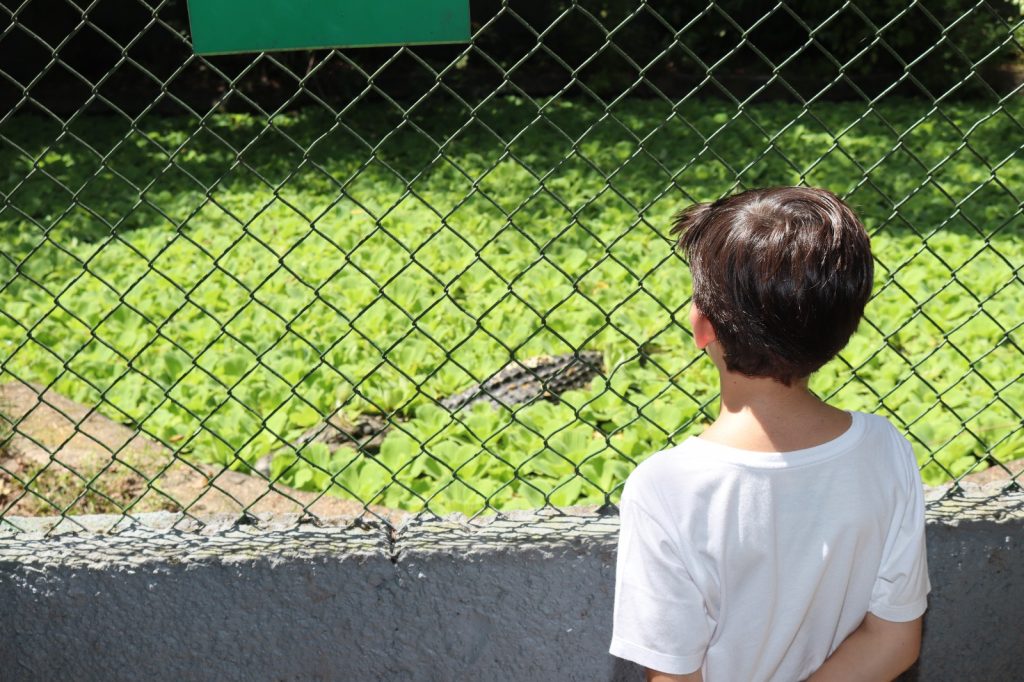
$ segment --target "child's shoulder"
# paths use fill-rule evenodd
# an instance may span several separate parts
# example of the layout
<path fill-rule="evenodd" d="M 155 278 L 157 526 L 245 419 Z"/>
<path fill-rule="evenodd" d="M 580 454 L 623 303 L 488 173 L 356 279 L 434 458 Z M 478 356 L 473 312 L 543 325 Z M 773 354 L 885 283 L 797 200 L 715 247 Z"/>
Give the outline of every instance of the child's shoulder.
<path fill-rule="evenodd" d="M 704 442 L 699 438 L 691 436 L 676 445 L 658 451 L 643 460 L 632 473 L 634 477 L 656 479 L 667 472 L 682 469 L 699 468 L 706 454 L 705 448 L 701 447 Z"/>
<path fill-rule="evenodd" d="M 861 419 L 871 428 L 876 429 L 880 431 L 891 435 L 894 434 L 902 438 L 899 432 L 889 419 L 881 415 L 857 411 L 851 411 L 851 414 L 857 415 Z"/>
<path fill-rule="evenodd" d="M 720 465 L 706 446 L 707 442 L 695 437 L 689 437 L 678 444 L 656 452 L 640 462 L 627 479 L 627 487 L 636 491 L 657 489 L 667 486 L 676 486 L 695 483 L 699 478 L 703 478 Z"/>
<path fill-rule="evenodd" d="M 891 421 L 885 417 L 880 415 L 860 412 L 855 412 L 865 426 L 867 437 L 876 439 L 877 444 L 881 446 L 888 446 L 889 452 L 898 451 L 913 455 L 913 450 L 909 441 Z"/>
<path fill-rule="evenodd" d="M 862 466 L 875 466 L 904 468 L 913 464 L 914 456 L 910 443 L 894 425 L 883 416 L 861 412 L 851 412 L 853 423 L 849 432 L 829 443 L 803 451 L 788 453 L 757 453 L 739 450 L 694 437 L 689 437 L 676 445 L 656 452 L 641 462 L 629 476 L 628 485 L 635 489 L 657 489 L 667 485 L 692 487 L 720 483 L 723 477 L 733 477 L 754 470 L 765 472 L 778 471 L 795 465 L 831 461 L 833 454 L 840 454 L 844 451 L 853 451 Z"/>

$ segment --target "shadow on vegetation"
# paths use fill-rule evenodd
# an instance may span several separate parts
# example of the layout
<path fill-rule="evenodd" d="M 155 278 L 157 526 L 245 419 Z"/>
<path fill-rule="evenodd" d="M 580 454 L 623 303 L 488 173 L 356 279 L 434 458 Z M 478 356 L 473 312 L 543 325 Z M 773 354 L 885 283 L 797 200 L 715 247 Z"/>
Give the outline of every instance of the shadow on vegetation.
<path fill-rule="evenodd" d="M 342 201 L 381 219 L 403 201 L 421 202 L 442 220 L 466 205 L 480 205 L 491 222 L 524 222 L 542 216 L 570 225 L 612 208 L 624 231 L 639 218 L 664 230 L 667 215 L 690 200 L 710 200 L 737 188 L 798 183 L 825 186 L 846 195 L 872 230 L 924 235 L 938 229 L 976 236 L 1021 231 L 1020 198 L 1013 188 L 1024 186 L 1024 163 L 1015 157 L 1024 128 L 1021 104 L 954 103 L 935 109 L 918 100 L 891 100 L 874 107 L 856 103 L 820 103 L 807 108 L 781 102 L 736 109 L 717 101 L 692 101 L 677 108 L 652 100 L 625 100 L 606 110 L 585 101 L 562 99 L 546 104 L 514 98 L 492 101 L 474 113 L 440 93 L 403 112 L 391 103 L 367 101 L 337 117 L 318 107 L 265 119 L 243 114 L 217 114 L 204 121 L 190 117 L 145 117 L 134 125 L 116 116 L 78 116 L 62 131 L 59 124 L 34 116 L 13 117 L 0 126 L 0 160 L 7 172 L 0 185 L 8 200 L 0 213 L 0 227 L 14 243 L 36 244 L 45 230 L 51 239 L 92 241 L 139 228 L 187 229 L 198 211 L 216 210 L 227 224 L 243 226 L 265 206 L 276 203 L 292 211 L 295 219 L 314 224 Z"/>

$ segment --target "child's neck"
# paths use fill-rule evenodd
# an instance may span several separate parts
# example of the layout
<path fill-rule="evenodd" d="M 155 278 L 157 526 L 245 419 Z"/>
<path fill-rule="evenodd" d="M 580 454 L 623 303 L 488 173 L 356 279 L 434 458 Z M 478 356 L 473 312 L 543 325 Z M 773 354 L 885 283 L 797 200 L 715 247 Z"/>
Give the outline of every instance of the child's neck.
<path fill-rule="evenodd" d="M 740 449 L 771 452 L 781 452 L 798 450 L 822 444 L 838 437 L 850 427 L 851 419 L 849 414 L 826 404 L 807 390 L 807 380 L 794 381 L 789 387 L 769 378 L 754 378 L 727 371 L 721 373 L 721 403 L 720 414 L 713 424 L 702 434 L 701 438 Z"/>

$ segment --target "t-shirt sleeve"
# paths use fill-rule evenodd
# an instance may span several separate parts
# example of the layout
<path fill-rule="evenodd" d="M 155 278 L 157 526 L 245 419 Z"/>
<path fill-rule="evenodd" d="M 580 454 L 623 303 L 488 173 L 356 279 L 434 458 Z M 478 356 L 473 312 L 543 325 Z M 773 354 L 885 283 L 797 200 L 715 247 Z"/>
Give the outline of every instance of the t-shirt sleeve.
<path fill-rule="evenodd" d="M 896 511 L 884 549 L 880 568 L 873 588 L 869 611 L 882 619 L 898 622 L 910 621 L 922 615 L 927 607 L 927 595 L 931 589 L 927 570 L 923 486 L 911 445 L 900 436 L 899 465 L 897 469 L 900 473 L 904 493 Z"/>
<path fill-rule="evenodd" d="M 702 596 L 682 562 L 668 533 L 634 498 L 635 491 L 628 481 L 620 503 L 620 531 L 618 547 L 612 640 L 609 653 L 658 671 L 673 674 L 691 673 L 701 667 L 710 638 L 710 630 Z"/>

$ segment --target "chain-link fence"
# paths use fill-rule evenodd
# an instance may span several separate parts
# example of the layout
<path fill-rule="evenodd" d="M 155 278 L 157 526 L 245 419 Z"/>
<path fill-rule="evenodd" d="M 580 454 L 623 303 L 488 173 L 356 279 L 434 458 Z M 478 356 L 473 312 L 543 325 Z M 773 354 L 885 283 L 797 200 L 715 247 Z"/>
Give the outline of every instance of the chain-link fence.
<path fill-rule="evenodd" d="M 843 355 L 815 376 L 811 388 L 845 407 L 885 414 L 912 439 L 927 484 L 948 486 L 940 502 L 954 501 L 980 479 L 995 481 L 995 494 L 1015 490 L 1024 450 L 1024 279 L 1022 35 L 1019 5 L 988 2 L 719 2 L 701 6 L 663 1 L 473 2 L 471 44 L 196 57 L 190 47 L 184 1 L 4 0 L 0 44 L 0 231 L 0 370 L 4 447 L 0 460 L 0 515 L 15 525 L 19 516 L 176 510 L 195 517 L 214 512 L 300 511 L 315 516 L 368 512 L 393 524 L 405 514 L 488 513 L 510 509 L 614 504 L 627 475 L 641 459 L 700 430 L 713 417 L 717 376 L 688 339 L 688 271 L 667 237 L 672 214 L 687 203 L 754 186 L 801 183 L 831 187 L 858 210 L 872 234 L 878 282 L 863 325 Z"/>

